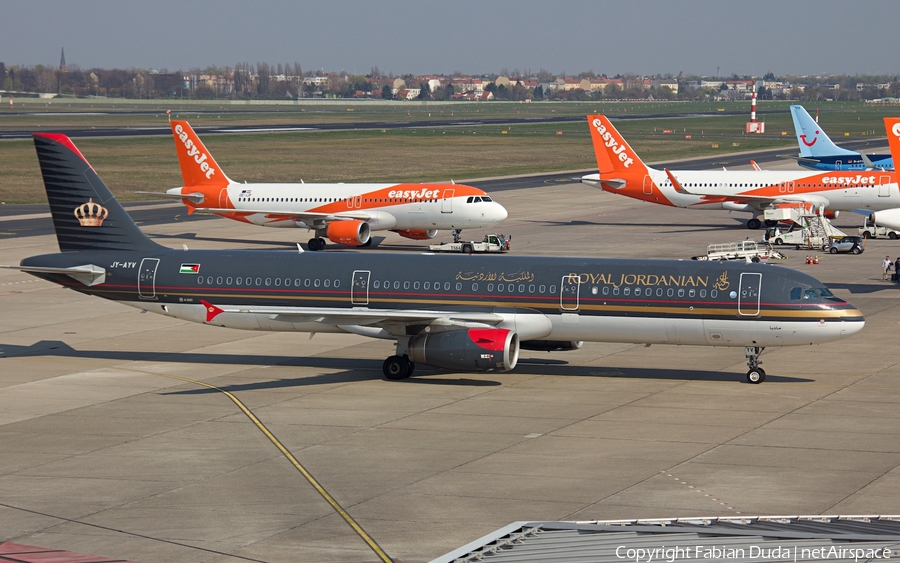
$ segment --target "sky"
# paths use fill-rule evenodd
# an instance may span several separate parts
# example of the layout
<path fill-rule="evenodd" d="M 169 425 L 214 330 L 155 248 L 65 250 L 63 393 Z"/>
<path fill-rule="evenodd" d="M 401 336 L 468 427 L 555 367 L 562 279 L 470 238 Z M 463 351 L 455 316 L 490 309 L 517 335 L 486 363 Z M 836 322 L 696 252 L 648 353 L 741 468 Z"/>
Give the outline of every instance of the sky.
<path fill-rule="evenodd" d="M 383 73 L 406 74 L 494 73 L 545 69 L 555 74 L 593 71 L 598 74 L 695 74 L 709 76 L 755 75 L 900 74 L 897 33 L 900 22 L 900 2 L 889 0 L 758 0 L 754 1 L 708 0 L 297 0 L 173 0 L 129 1 L 119 0 L 43 1 L 0 0 L 0 61 L 8 65 L 59 66 L 60 48 L 65 48 L 66 62 L 83 68 L 129 68 L 183 70 L 213 66 L 234 66 L 236 62 L 300 63 L 304 71 L 320 69 L 366 75 L 375 66 Z"/>

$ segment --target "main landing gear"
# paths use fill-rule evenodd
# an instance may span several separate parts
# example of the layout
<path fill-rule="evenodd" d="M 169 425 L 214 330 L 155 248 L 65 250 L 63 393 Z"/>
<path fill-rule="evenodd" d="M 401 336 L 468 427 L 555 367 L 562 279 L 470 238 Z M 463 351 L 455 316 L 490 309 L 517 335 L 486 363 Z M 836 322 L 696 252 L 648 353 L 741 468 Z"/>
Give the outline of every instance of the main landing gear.
<path fill-rule="evenodd" d="M 761 225 L 761 221 L 758 218 L 754 217 L 747 221 L 747 228 L 753 230 L 759 229 Z"/>
<path fill-rule="evenodd" d="M 747 359 L 749 370 L 747 373 L 747 381 L 753 384 L 757 384 L 761 383 L 765 380 L 766 374 L 764 370 L 758 366 L 762 363 L 759 359 L 759 357 L 764 350 L 764 347 L 747 346 L 745 349 L 745 355 Z"/>
<path fill-rule="evenodd" d="M 308 241 L 308 249 L 311 251 L 316 251 L 324 249 L 326 245 L 325 239 L 321 237 L 313 238 Z"/>
<path fill-rule="evenodd" d="M 456 243 L 460 242 L 461 230 L 462 229 L 454 229 L 450 232 L 452 232 L 453 242 Z"/>
<path fill-rule="evenodd" d="M 413 373 L 416 365 L 410 360 L 406 354 L 401 355 L 403 356 L 395 355 L 390 357 L 385 360 L 383 364 L 383 372 L 386 378 L 393 380 L 400 380 L 410 377 Z"/>

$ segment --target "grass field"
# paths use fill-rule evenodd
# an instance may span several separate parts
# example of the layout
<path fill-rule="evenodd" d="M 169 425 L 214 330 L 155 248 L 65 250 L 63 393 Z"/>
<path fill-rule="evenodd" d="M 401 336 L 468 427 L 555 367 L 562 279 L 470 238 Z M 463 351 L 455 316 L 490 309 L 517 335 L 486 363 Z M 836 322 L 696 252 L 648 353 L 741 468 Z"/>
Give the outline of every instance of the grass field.
<path fill-rule="evenodd" d="M 407 130 L 311 132 L 271 134 L 209 135 L 203 139 L 224 171 L 235 181 L 306 182 L 432 181 L 596 168 L 586 122 L 573 123 L 474 127 L 435 127 Z M 584 115 L 597 110 L 616 118 L 640 112 L 646 119 L 616 119 L 616 125 L 643 160 L 654 161 L 781 147 L 793 150 L 796 144 L 789 113 L 766 113 L 787 109 L 787 102 L 761 104 L 758 114 L 767 127 L 767 135 L 743 135 L 746 116 L 721 115 L 718 109 L 747 108 L 747 104 L 674 104 L 648 103 L 452 104 L 369 105 L 346 108 L 338 104 L 310 108 L 290 106 L 229 106 L 218 113 L 177 113 L 197 126 L 225 120 L 246 124 L 337 122 L 376 122 L 443 117 L 456 121 L 476 117 L 486 118 L 545 117 L 556 115 Z M 138 190 L 159 191 L 182 184 L 171 137 L 146 138 L 77 139 L 77 145 L 117 196 L 125 200 L 141 199 L 131 192 Z M 52 104 L 54 111 L 22 116 L 0 115 L 0 129 L 50 130 L 66 126 L 139 126 L 142 119 L 164 126 L 165 114 L 112 114 L 93 117 L 91 104 L 75 103 L 64 109 Z M 46 200 L 32 142 L 0 142 L 0 202 L 28 203 Z M 866 108 L 858 104 L 822 104 L 821 122 L 836 142 L 868 136 L 884 137 L 882 116 L 899 113 L 895 108 Z M 652 117 L 656 114 L 693 111 L 703 114 L 689 117 Z M 197 104 L 193 111 L 214 111 L 210 104 Z M 147 103 L 129 105 L 149 109 Z"/>

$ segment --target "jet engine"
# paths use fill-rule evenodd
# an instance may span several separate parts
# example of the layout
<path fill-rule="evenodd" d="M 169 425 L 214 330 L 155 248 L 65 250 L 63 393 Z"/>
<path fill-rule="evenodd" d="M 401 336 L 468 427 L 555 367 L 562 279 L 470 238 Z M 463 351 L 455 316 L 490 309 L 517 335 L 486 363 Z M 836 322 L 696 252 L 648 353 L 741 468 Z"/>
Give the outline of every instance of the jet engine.
<path fill-rule="evenodd" d="M 824 214 L 825 218 L 829 219 L 830 220 L 838 218 L 840 213 L 840 210 L 836 210 L 834 211 L 826 211 Z"/>
<path fill-rule="evenodd" d="M 583 341 L 563 341 L 541 340 L 531 340 L 529 341 L 522 341 L 520 344 L 520 348 L 524 350 L 553 352 L 554 351 L 568 351 L 580 349 L 583 345 Z"/>
<path fill-rule="evenodd" d="M 892 209 L 880 210 L 870 215 L 871 223 L 883 227 L 893 230 L 900 230 L 900 208 L 896 208 Z"/>
<path fill-rule="evenodd" d="M 510 371 L 516 366 L 519 352 L 519 342 L 517 334 L 511 330 L 499 328 L 470 328 L 443 332 L 428 333 L 414 337 L 410 340 L 407 353 L 410 361 L 452 370 L 485 371 Z"/>
<path fill-rule="evenodd" d="M 399 230 L 393 231 L 403 237 L 414 240 L 420 240 L 433 239 L 439 231 L 435 230 L 413 229 L 415 230 Z"/>
<path fill-rule="evenodd" d="M 337 220 L 329 223 L 327 227 L 327 235 L 328 239 L 335 243 L 351 246 L 359 246 L 364 245 L 370 240 L 370 227 L 365 221 L 359 220 Z"/>

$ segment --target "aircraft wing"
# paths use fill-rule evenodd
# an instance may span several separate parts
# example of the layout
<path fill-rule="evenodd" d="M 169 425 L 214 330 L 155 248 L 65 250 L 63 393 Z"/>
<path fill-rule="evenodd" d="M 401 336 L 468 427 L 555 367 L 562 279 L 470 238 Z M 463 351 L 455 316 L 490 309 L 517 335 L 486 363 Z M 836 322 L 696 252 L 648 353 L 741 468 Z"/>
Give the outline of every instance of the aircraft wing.
<path fill-rule="evenodd" d="M 196 213 L 219 214 L 227 213 L 250 214 L 264 214 L 273 218 L 277 217 L 301 221 L 310 220 L 330 221 L 339 220 L 361 220 L 366 221 L 372 217 L 369 213 L 359 211 L 355 212 L 321 213 L 313 212 L 298 212 L 292 213 L 281 210 L 249 209 L 217 208 L 197 208 L 192 211 Z"/>
<path fill-rule="evenodd" d="M 733 194 L 718 192 L 702 192 L 690 191 L 683 187 L 669 170 L 665 169 L 667 175 L 672 183 L 675 190 L 681 194 L 696 195 L 714 201 L 730 201 L 747 204 L 753 204 L 754 207 L 760 208 L 779 203 L 811 203 L 817 206 L 823 205 L 827 206 L 830 202 L 822 196 L 805 194 L 796 194 L 773 196 L 763 196 L 737 193 Z"/>
<path fill-rule="evenodd" d="M 211 321 L 218 315 L 223 313 L 257 315 L 265 315 L 274 320 L 301 323 L 320 323 L 324 325 L 379 327 L 397 335 L 406 335 L 405 326 L 412 325 L 445 326 L 496 325 L 503 321 L 502 317 L 493 313 L 481 312 L 458 312 L 419 310 L 404 310 L 359 308 L 345 309 L 301 307 L 268 307 L 264 306 L 252 307 L 229 306 L 219 307 L 205 301 L 200 301 L 207 309 L 207 322 Z"/>

